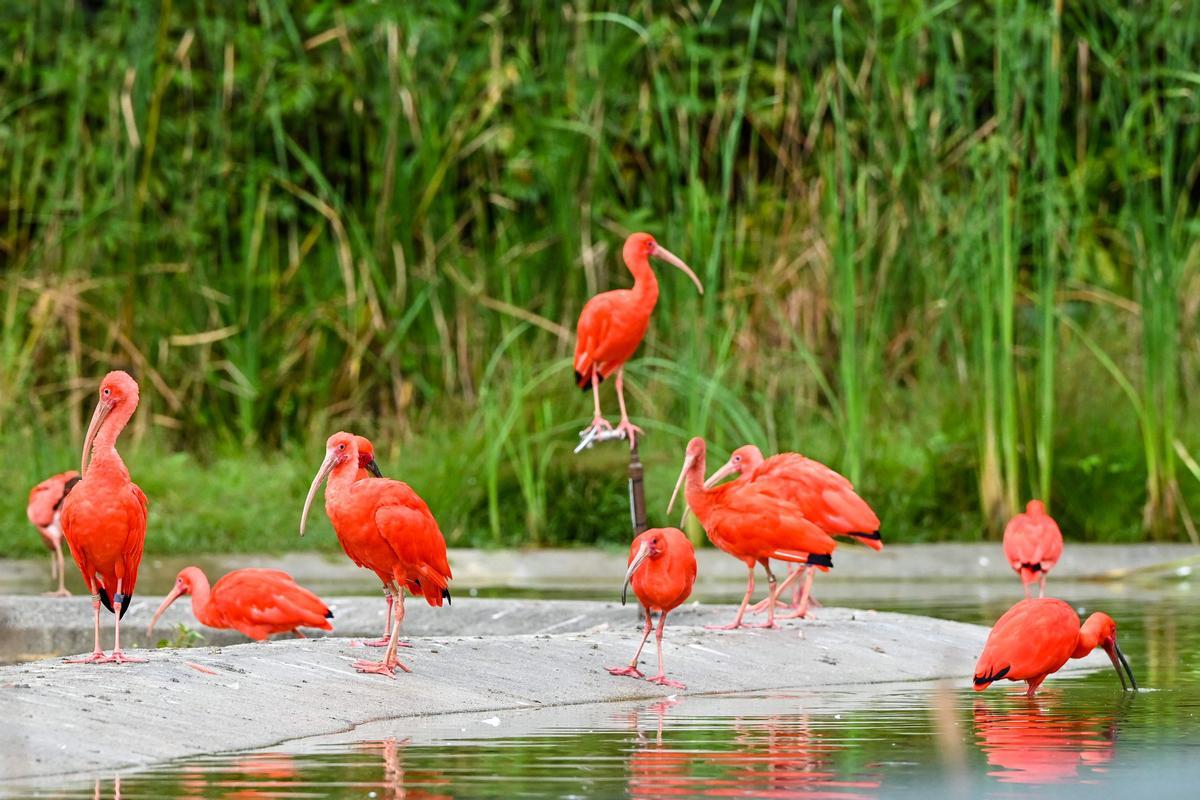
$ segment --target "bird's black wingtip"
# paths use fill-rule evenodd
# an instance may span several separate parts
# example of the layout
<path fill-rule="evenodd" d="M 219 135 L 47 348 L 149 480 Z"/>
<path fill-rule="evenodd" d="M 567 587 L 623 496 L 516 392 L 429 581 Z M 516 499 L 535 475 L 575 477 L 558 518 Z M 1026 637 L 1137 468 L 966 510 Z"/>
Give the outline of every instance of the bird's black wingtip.
<path fill-rule="evenodd" d="M 446 588 L 442 590 L 441 596 L 446 600 L 447 605 L 452 605 L 452 601 L 451 594 L 448 588 Z"/>
<path fill-rule="evenodd" d="M 831 554 L 809 554 L 806 564 L 813 566 L 821 566 L 829 568 L 832 568 L 833 564 Z"/>
<path fill-rule="evenodd" d="M 327 609 L 325 614 L 324 617 L 326 619 L 333 619 L 334 617 L 332 610 Z"/>

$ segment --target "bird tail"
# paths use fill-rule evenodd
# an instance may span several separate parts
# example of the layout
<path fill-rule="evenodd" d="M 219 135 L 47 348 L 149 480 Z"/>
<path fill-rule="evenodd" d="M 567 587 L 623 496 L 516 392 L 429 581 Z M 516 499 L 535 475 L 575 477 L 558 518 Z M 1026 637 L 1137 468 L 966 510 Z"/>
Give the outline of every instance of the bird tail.
<path fill-rule="evenodd" d="M 815 566 L 823 571 L 827 571 L 833 567 L 832 554 L 815 554 L 809 554 L 805 563 L 810 566 Z"/>
<path fill-rule="evenodd" d="M 587 391 L 591 389 L 593 384 L 592 380 L 593 372 L 589 365 L 584 373 L 577 370 L 574 372 L 576 385 L 583 391 Z M 606 376 L 603 374 L 599 374 L 597 382 L 602 383 Z"/>
<path fill-rule="evenodd" d="M 883 543 L 880 532 L 878 530 L 871 532 L 851 532 L 844 535 L 874 550 L 878 551 L 883 549 Z"/>
<path fill-rule="evenodd" d="M 99 597 L 102 604 L 110 613 L 115 613 L 114 604 L 113 600 L 103 586 L 99 586 L 98 591 Z M 123 604 L 121 609 L 120 618 L 122 618 L 128 610 L 131 604 L 133 593 L 131 592 L 123 596 Z"/>

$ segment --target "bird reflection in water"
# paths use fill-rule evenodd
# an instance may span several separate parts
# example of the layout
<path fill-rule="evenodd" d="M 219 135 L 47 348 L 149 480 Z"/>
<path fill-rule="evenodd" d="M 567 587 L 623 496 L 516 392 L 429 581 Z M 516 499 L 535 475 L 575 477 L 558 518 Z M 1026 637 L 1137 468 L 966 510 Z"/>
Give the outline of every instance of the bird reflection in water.
<path fill-rule="evenodd" d="M 426 787 L 447 786 L 451 782 L 438 771 L 424 770 L 414 772 L 406 770 L 404 762 L 405 751 L 411 740 L 407 738 L 400 740 L 390 737 L 383 740 L 363 743 L 359 747 L 362 751 L 379 754 L 382 758 L 384 770 L 383 780 L 379 785 L 383 791 L 379 796 L 385 800 L 451 800 L 452 795 L 431 791 Z"/>
<path fill-rule="evenodd" d="M 1034 699 L 1015 708 L 994 709 L 981 702 L 974 706 L 974 722 L 977 741 L 993 770 L 987 774 L 1005 783 L 1048 784 L 1093 779 L 1107 770 L 1106 765 L 1113 759 L 1116 734 L 1115 716 L 1077 718 L 1053 709 L 1053 704 L 1043 705 L 1040 700 Z"/>
<path fill-rule="evenodd" d="M 698 729 L 684 729 L 672 747 L 664 744 L 663 729 L 665 715 L 680 701 L 670 700 L 636 710 L 630 716 L 630 724 L 636 733 L 634 749 L 629 758 L 628 795 L 632 798 L 751 795 L 778 798 L 795 797 L 852 800 L 869 797 L 880 785 L 878 778 L 846 779 L 839 772 L 834 755 L 845 747 L 826 740 L 819 730 L 810 725 L 806 715 L 778 717 L 735 719 L 732 749 L 702 749 L 710 740 Z M 648 735 L 647 715 L 653 717 L 655 735 Z"/>

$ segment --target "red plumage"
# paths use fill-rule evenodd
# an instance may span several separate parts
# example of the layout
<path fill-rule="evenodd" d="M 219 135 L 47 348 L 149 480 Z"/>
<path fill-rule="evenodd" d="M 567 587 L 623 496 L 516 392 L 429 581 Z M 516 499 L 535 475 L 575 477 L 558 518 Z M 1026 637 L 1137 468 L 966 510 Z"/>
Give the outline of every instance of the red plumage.
<path fill-rule="evenodd" d="M 1003 548 L 1007 562 L 1020 578 L 1027 596 L 1029 595 L 1029 583 L 1038 582 L 1043 593 L 1045 580 L 1049 571 L 1055 566 L 1063 551 L 1063 540 L 1061 532 L 1055 520 L 1045 512 L 1044 506 L 1039 500 L 1032 500 L 1027 505 L 1025 512 L 1014 516 L 1006 526 L 1003 539 Z"/>

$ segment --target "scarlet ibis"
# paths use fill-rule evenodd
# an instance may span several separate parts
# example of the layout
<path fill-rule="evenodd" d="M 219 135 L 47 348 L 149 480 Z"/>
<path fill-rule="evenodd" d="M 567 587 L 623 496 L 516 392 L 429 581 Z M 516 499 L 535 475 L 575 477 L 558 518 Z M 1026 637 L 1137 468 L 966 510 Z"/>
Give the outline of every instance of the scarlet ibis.
<path fill-rule="evenodd" d="M 646 677 L 638 669 L 639 658 L 653 627 L 652 612 L 659 612 L 656 640 L 658 657 L 658 675 L 648 679 L 651 683 L 683 689 L 685 684 L 666 678 L 663 661 L 662 640 L 667 615 L 690 596 L 697 575 L 697 565 L 693 547 L 685 535 L 678 528 L 657 528 L 647 530 L 636 537 L 631 546 L 622 597 L 622 606 L 626 601 L 630 583 L 645 613 L 645 626 L 641 642 L 628 667 L 608 667 L 609 674 L 639 678 Z"/>
<path fill-rule="evenodd" d="M 775 577 L 770 568 L 770 559 L 818 567 L 825 571 L 832 567 L 832 554 L 837 545 L 836 541 L 806 518 L 795 505 L 778 497 L 752 482 L 734 482 L 706 488 L 704 482 L 706 442 L 697 436 L 689 442 L 681 472 L 668 507 L 669 512 L 682 485 L 686 482 L 685 498 L 688 506 L 697 516 L 713 545 L 747 564 L 748 570 L 747 589 L 734 622 L 718 629 L 735 629 L 741 626 L 774 628 L 774 610 L 778 594 Z M 743 618 L 754 589 L 755 562 L 762 564 L 767 573 L 770 585 L 767 622 L 760 625 L 743 623 Z"/>
<path fill-rule="evenodd" d="M 358 458 L 359 468 L 356 474 L 357 480 L 373 477 L 379 478 L 384 477 L 374 457 L 373 445 L 366 437 L 354 436 L 358 447 Z M 386 602 L 385 621 L 385 630 L 380 638 L 352 642 L 352 646 L 386 647 L 389 643 L 392 626 L 394 600 L 389 586 L 390 578 L 380 577 Z M 347 537 L 335 531 L 345 553 L 360 567 L 366 566 L 357 556 L 362 553 L 369 553 L 372 543 L 369 539 L 364 543 L 361 536 L 356 539 L 353 535 L 359 531 L 352 531 Z M 407 643 L 398 641 L 398 646 L 408 647 Z"/>
<path fill-rule="evenodd" d="M 100 386 L 98 400 L 85 437 L 81 461 L 81 479 L 67 495 L 62 508 L 63 531 L 75 561 L 92 596 L 95 636 L 93 654 L 70 663 L 126 663 L 146 660 L 125 656 L 120 647 L 120 620 L 126 611 L 134 592 L 145 539 L 148 504 L 145 494 L 131 479 L 126 467 L 115 447 L 116 440 L 136 410 L 139 398 L 139 387 L 132 377 L 121 370 L 107 373 Z M 99 612 L 101 604 L 116 615 L 112 655 L 105 656 L 100 646 Z"/>
<path fill-rule="evenodd" d="M 1062 600 L 1050 598 L 1028 598 L 1017 603 L 1000 617 L 992 629 L 975 668 L 974 689 L 981 692 L 996 680 L 1026 681 L 1028 685 L 1027 695 L 1032 697 L 1046 677 L 1056 672 L 1070 659 L 1084 658 L 1098 647 L 1103 649 L 1111 660 L 1120 680 L 1123 690 L 1127 688 L 1122 667 L 1134 691 L 1138 688 L 1131 669 L 1117 642 L 1117 626 L 1113 619 L 1103 612 L 1092 613 L 1081 627 L 1078 615 L 1071 606 Z"/>
<path fill-rule="evenodd" d="M 179 572 L 174 586 L 153 615 L 147 630 L 148 637 L 162 614 L 179 596 L 191 594 L 193 615 L 204 625 L 214 628 L 232 628 L 257 641 L 261 641 L 276 633 L 291 633 L 302 636 L 297 628 L 304 627 L 331 630 L 332 611 L 314 594 L 296 583 L 288 573 L 280 570 L 250 568 L 234 570 L 223 576 L 210 588 L 208 579 L 200 568 L 190 565 Z"/>
<path fill-rule="evenodd" d="M 678 257 L 658 244 L 649 233 L 634 233 L 626 239 L 623 249 L 623 260 L 635 279 L 633 290 L 621 289 L 601 293 L 590 299 L 583 308 L 577 324 L 577 341 L 574 360 L 575 381 L 582 390 L 592 389 L 594 397 L 594 417 L 591 424 L 592 429 L 612 430 L 612 426 L 601 414 L 599 395 L 599 383 L 616 371 L 616 392 L 622 416 L 617 430 L 625 434 L 632 447 L 642 430 L 630 422 L 623 394 L 623 367 L 639 346 L 646 332 L 659 292 L 657 280 L 649 262 L 652 256 L 666 261 L 687 274 L 703 295 L 703 286 L 690 267 Z"/>
<path fill-rule="evenodd" d="M 881 550 L 880 521 L 869 505 L 856 492 L 852 483 L 839 473 L 820 462 L 796 453 L 780 453 L 764 460 L 760 449 L 753 445 L 744 445 L 733 452 L 729 460 L 704 482 L 706 487 L 714 486 L 728 475 L 739 475 L 741 481 L 761 486 L 763 490 L 795 504 L 806 518 L 829 535 L 850 537 L 876 550 Z M 807 574 L 803 588 L 795 599 L 796 613 L 789 616 L 806 617 L 813 577 L 812 568 L 801 568 Z M 801 570 L 789 565 L 789 576 L 779 588 L 779 595 L 800 577 Z"/>
<path fill-rule="evenodd" d="M 65 568 L 62 548 L 63 532 L 61 522 L 61 513 L 63 501 L 79 479 L 79 473 L 75 471 L 67 471 L 48 478 L 35 486 L 30 493 L 27 508 L 27 518 L 37 529 L 47 547 L 51 550 L 51 579 L 57 579 L 58 589 L 47 594 L 54 596 L 70 596 L 70 592 L 65 588 Z"/>
<path fill-rule="evenodd" d="M 1063 548 L 1062 534 L 1055 520 L 1046 513 L 1044 505 L 1040 500 L 1032 500 L 1027 504 L 1025 512 L 1014 516 L 1006 526 L 1003 539 L 1003 549 L 1007 561 L 1020 578 L 1026 597 L 1030 597 L 1030 584 L 1037 581 L 1039 585 L 1039 597 L 1043 597 L 1047 575 L 1061 556 Z"/>
<path fill-rule="evenodd" d="M 358 671 L 383 674 L 393 678 L 395 668 L 411 671 L 396 658 L 400 625 L 404 616 L 403 587 L 414 595 L 423 595 L 428 605 L 440 607 L 450 599 L 448 583 L 452 576 L 448 562 L 445 541 L 436 521 L 425 502 L 405 483 L 384 478 L 357 480 L 360 465 L 357 436 L 340 431 L 327 440 L 325 457 L 312 483 L 304 504 L 300 526 L 302 536 L 312 502 L 322 482 L 328 478 L 325 508 L 339 540 L 355 562 L 374 571 L 396 599 L 393 613 L 394 621 L 384 659 L 378 663 L 359 659 L 354 666 Z"/>

